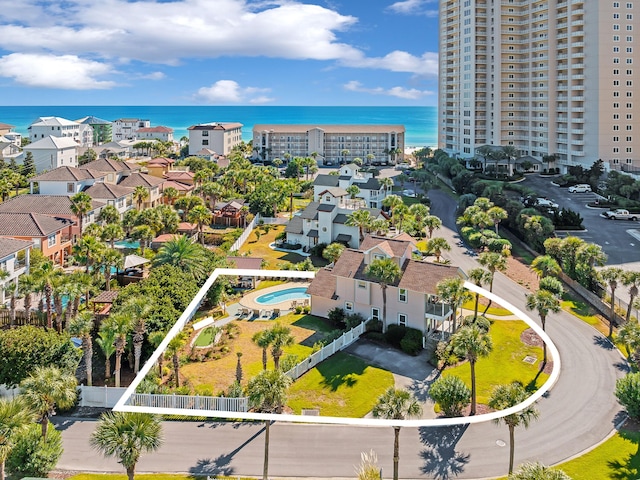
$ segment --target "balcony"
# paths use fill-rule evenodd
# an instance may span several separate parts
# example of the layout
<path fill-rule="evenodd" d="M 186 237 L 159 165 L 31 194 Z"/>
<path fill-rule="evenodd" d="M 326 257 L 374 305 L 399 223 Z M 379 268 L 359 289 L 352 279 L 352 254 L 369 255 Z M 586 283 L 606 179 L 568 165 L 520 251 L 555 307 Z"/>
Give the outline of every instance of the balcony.
<path fill-rule="evenodd" d="M 425 318 L 433 319 L 438 320 L 444 320 L 448 318 L 452 313 L 451 306 L 443 303 L 435 303 L 427 302 L 425 305 Z"/>

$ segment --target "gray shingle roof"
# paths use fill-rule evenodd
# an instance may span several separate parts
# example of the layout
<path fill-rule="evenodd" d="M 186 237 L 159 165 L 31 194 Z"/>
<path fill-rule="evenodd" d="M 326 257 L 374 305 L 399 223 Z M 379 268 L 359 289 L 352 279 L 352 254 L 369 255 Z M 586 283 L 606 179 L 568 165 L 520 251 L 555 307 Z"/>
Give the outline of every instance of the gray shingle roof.
<path fill-rule="evenodd" d="M 299 216 L 294 216 L 287 224 L 285 228 L 285 233 L 299 234 L 303 234 L 303 219 Z"/>
<path fill-rule="evenodd" d="M 376 178 L 369 178 L 366 182 L 358 183 L 354 183 L 362 190 L 379 190 L 381 187 L 379 180 Z"/>
<path fill-rule="evenodd" d="M 14 237 L 41 237 L 48 236 L 76 223 L 69 219 L 34 213 L 3 213 L 0 213 L 0 235 Z"/>
<path fill-rule="evenodd" d="M 317 214 L 318 208 L 320 204 L 317 202 L 310 202 L 307 206 L 301 213 L 300 217 L 303 219 L 317 219 Z"/>
<path fill-rule="evenodd" d="M 313 183 L 315 187 L 316 186 L 337 187 L 339 184 L 339 179 L 337 175 L 318 174 Z"/>

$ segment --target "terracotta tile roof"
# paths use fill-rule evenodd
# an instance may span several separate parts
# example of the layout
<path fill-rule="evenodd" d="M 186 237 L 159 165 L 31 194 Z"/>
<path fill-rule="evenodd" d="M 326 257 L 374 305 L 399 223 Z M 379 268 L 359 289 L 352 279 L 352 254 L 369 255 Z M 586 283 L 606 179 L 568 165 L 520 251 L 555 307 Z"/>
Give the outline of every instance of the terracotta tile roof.
<path fill-rule="evenodd" d="M 105 172 L 109 173 L 114 172 L 124 172 L 137 171 L 141 168 L 138 165 L 126 162 L 114 160 L 107 158 L 98 159 L 83 165 L 78 168 L 84 169 L 88 169 L 93 170 L 100 172 Z"/>
<path fill-rule="evenodd" d="M 1 130 L 5 130 L 9 129 L 9 130 L 15 127 L 16 126 L 12 125 L 0 122 L 0 128 Z"/>
<path fill-rule="evenodd" d="M 104 291 L 98 294 L 97 296 L 93 297 L 90 301 L 94 303 L 112 303 L 118 297 L 119 291 L 117 290 L 111 290 L 109 291 Z"/>
<path fill-rule="evenodd" d="M 180 181 L 180 179 L 193 180 L 194 176 L 194 172 L 181 171 L 173 170 L 175 171 L 170 171 L 165 173 L 163 176 L 168 180 Z"/>
<path fill-rule="evenodd" d="M 70 197 L 65 195 L 49 195 L 27 194 L 14 197 L 0 204 L 0 212 L 9 213 L 16 213 L 31 212 L 48 215 L 73 216 L 70 208 L 72 203 Z M 92 200 L 92 209 L 95 210 L 106 205 L 106 203 L 96 200 Z"/>
<path fill-rule="evenodd" d="M 195 186 L 182 183 L 171 180 L 168 180 L 164 182 L 163 186 L 163 190 L 165 190 L 170 187 L 174 188 L 180 192 L 188 192 L 194 190 Z"/>
<path fill-rule="evenodd" d="M 158 243 L 165 243 L 175 239 L 181 238 L 179 237 L 183 236 L 179 234 L 172 234 L 168 233 L 170 234 L 162 234 L 153 239 L 151 243 L 157 244 Z"/>
<path fill-rule="evenodd" d="M 27 241 L 9 238 L 0 238 L 0 259 L 3 259 L 11 255 L 29 247 L 33 246 L 33 243 L 31 241 Z"/>
<path fill-rule="evenodd" d="M 174 130 L 171 128 L 163 126 L 157 126 L 155 127 L 145 127 L 137 129 L 137 132 L 148 133 L 173 133 Z"/>
<path fill-rule="evenodd" d="M 134 188 L 100 182 L 93 185 L 86 190 L 86 193 L 95 199 L 116 199 L 124 197 L 132 193 Z"/>
<path fill-rule="evenodd" d="M 119 186 L 136 188 L 136 186 L 153 187 L 164 184 L 166 181 L 161 178 L 146 174 L 136 172 L 138 173 L 133 173 L 122 179 L 118 184 Z"/>
<path fill-rule="evenodd" d="M 197 229 L 197 224 L 193 223 L 185 222 L 180 222 L 178 225 L 177 231 L 180 232 L 189 232 L 193 231 Z"/>
<path fill-rule="evenodd" d="M 249 257 L 227 256 L 226 259 L 232 267 L 230 268 L 245 269 L 260 269 L 262 264 L 262 259 L 255 257 Z"/>
<path fill-rule="evenodd" d="M 106 173 L 97 171 L 90 169 L 78 168 L 66 166 L 62 166 L 55 169 L 30 178 L 29 182 L 52 181 L 76 181 L 90 179 L 101 179 L 105 177 Z"/>
<path fill-rule="evenodd" d="M 48 236 L 76 223 L 69 219 L 34 213 L 6 213 L 4 212 L 0 214 L 0 236 L 19 237 L 43 237 Z"/>
<path fill-rule="evenodd" d="M 147 166 L 164 166 L 173 165 L 175 162 L 175 160 L 169 158 L 163 157 L 158 157 L 151 159 L 147 164 Z"/>

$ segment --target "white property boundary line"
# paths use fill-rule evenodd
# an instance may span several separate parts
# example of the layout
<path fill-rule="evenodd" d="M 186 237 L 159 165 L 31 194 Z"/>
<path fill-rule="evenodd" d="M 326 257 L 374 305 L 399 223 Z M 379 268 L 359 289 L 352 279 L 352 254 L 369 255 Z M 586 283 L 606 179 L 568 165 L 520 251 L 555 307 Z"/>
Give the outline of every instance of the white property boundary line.
<path fill-rule="evenodd" d="M 219 276 L 238 276 L 281 277 L 311 279 L 315 278 L 315 272 L 237 269 L 215 269 L 159 346 L 149 358 L 113 409 L 114 411 L 137 412 L 170 415 L 179 415 L 246 420 L 275 421 L 298 423 L 331 424 L 362 426 L 434 427 L 481 423 L 498 419 L 516 413 L 533 404 L 545 394 L 555 383 L 559 377 L 561 364 L 559 352 L 550 338 L 528 315 L 497 295 L 466 281 L 463 286 L 474 293 L 479 293 L 504 307 L 520 318 L 541 337 L 546 344 L 553 362 L 552 372 L 546 382 L 535 392 L 523 402 L 504 410 L 469 417 L 399 420 L 293 415 L 289 414 L 273 414 L 168 408 L 125 405 L 137 387 L 155 364 L 170 342 L 182 329 L 188 320 L 194 316 L 206 294 Z"/>

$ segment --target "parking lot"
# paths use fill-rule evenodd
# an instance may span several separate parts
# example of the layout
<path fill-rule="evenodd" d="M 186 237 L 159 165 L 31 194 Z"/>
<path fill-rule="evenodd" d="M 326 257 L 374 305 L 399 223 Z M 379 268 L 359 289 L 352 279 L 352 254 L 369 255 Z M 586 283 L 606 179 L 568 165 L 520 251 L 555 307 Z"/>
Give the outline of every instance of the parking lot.
<path fill-rule="evenodd" d="M 635 222 L 619 220 L 607 220 L 599 215 L 604 210 L 587 207 L 587 203 L 595 201 L 598 196 L 593 192 L 577 193 L 569 193 L 567 188 L 560 188 L 552 183 L 553 177 L 542 177 L 538 175 L 527 175 L 526 179 L 520 184 L 535 190 L 538 196 L 548 198 L 562 207 L 577 211 L 583 218 L 584 231 L 559 231 L 555 233 L 560 237 L 571 235 L 581 238 L 588 242 L 599 244 L 608 256 L 608 265 L 634 264 L 636 268 L 640 266 L 640 222 Z M 625 265 L 625 268 L 633 268 L 633 265 Z"/>

